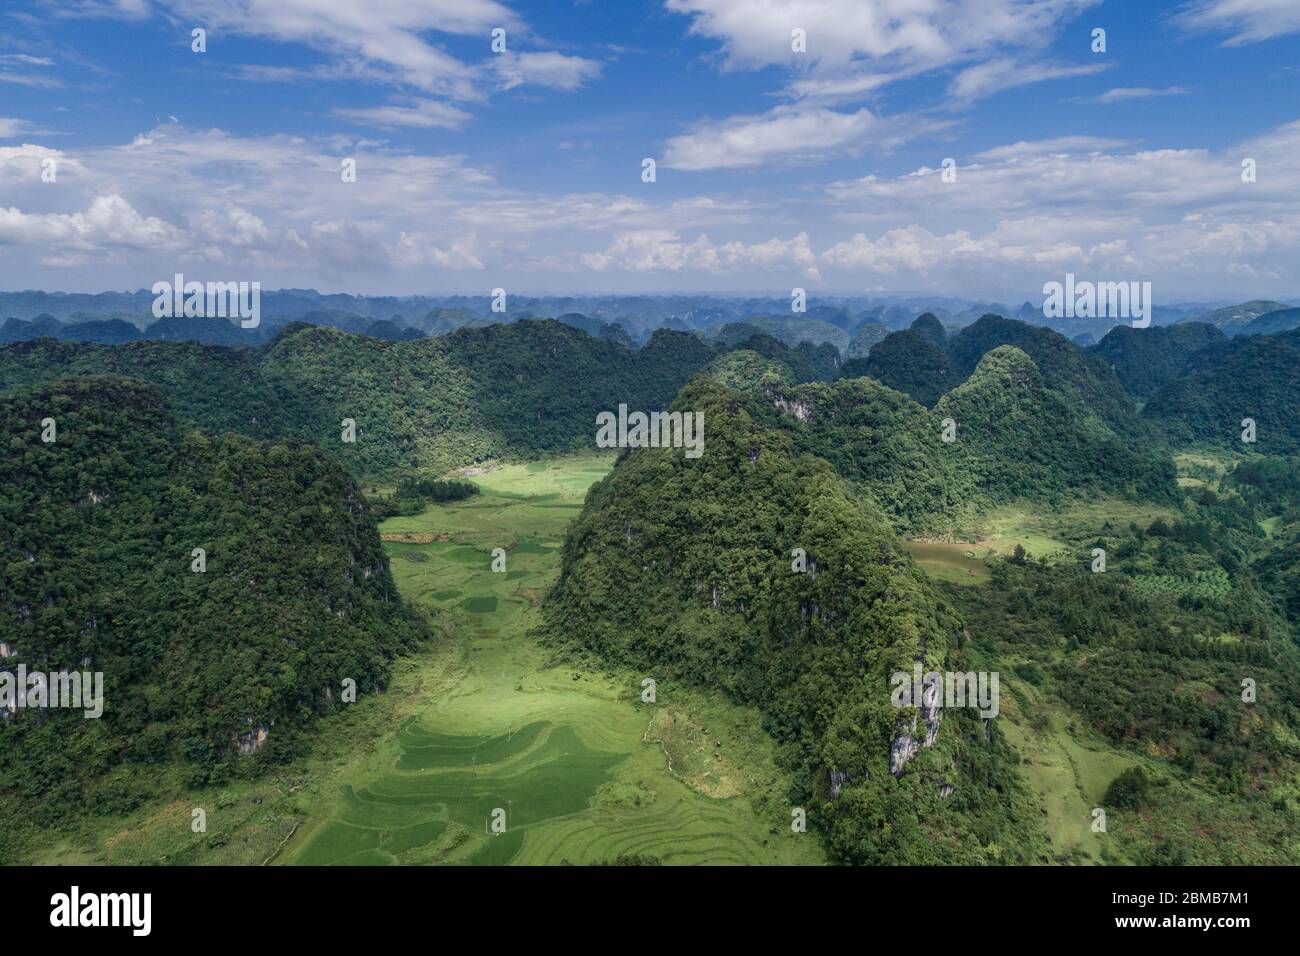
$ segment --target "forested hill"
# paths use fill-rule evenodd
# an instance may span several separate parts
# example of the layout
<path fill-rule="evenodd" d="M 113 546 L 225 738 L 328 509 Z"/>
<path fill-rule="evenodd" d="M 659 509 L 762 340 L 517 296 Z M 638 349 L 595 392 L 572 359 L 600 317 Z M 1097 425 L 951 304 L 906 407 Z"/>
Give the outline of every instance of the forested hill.
<path fill-rule="evenodd" d="M 828 851 L 840 861 L 863 863 L 965 863 L 987 861 L 985 847 L 1000 846 L 1004 862 L 1043 859 L 1036 812 L 1015 779 L 1013 754 L 994 725 L 986 728 L 973 712 L 900 709 L 891 702 L 889 675 L 922 659 L 927 667 L 965 670 L 959 624 L 942 606 L 895 539 L 883 516 L 850 489 L 825 461 L 800 452 L 788 433 L 753 417 L 742 394 L 701 376 L 686 387 L 673 407 L 703 412 L 708 423 L 706 455 L 691 461 L 678 449 L 640 449 L 623 454 L 613 472 L 593 488 L 565 540 L 561 577 L 543 605 L 551 641 L 653 676 L 662 702 L 676 679 L 705 683 L 760 707 L 798 783 L 792 799 L 826 835 Z M 807 557 L 803 571 L 796 570 L 797 548 Z"/>
<path fill-rule="evenodd" d="M 1041 372 L 1049 387 L 1061 394 L 1067 401 L 1090 414 L 1098 416 L 1111 427 L 1133 439 L 1144 431 L 1133 403 L 1114 372 L 1106 363 L 1091 355 L 1061 334 L 1050 329 L 992 315 L 985 315 L 950 339 L 948 349 L 959 382 L 971 375 L 987 353 L 1000 346 L 1014 346 L 1028 355 Z"/>
<path fill-rule="evenodd" d="M 1079 417 L 1096 417 L 1126 441 L 1151 443 L 1152 431 L 1137 415 L 1135 403 L 1108 362 L 1087 352 L 1056 331 L 988 313 L 949 338 L 933 315 L 920 316 L 909 331 L 894 332 L 872 347 L 868 357 L 848 360 L 840 372 L 845 379 L 866 375 L 909 395 L 927 407 L 934 408 L 942 396 L 961 386 L 974 372 L 986 355 L 999 347 L 1013 346 L 1030 357 L 1042 376 L 1046 386 Z M 1196 329 L 1186 333 L 1163 335 L 1155 347 L 1159 351 L 1176 340 L 1181 343 L 1195 337 Z M 1165 359 L 1165 363 L 1181 367 L 1185 356 Z"/>
<path fill-rule="evenodd" d="M 298 437 L 315 442 L 364 476 L 387 476 L 416 467 L 438 471 L 492 457 L 520 457 L 590 446 L 596 413 L 626 403 L 632 408 L 664 408 L 688 378 L 718 354 L 695 335 L 659 329 L 642 349 L 635 351 L 553 320 L 524 320 L 511 324 L 462 329 L 434 339 L 394 342 L 348 334 L 332 328 L 300 325 L 290 327 L 261 349 L 234 349 L 183 342 L 140 342 L 113 346 L 42 339 L 0 347 L 0 393 L 72 375 L 111 373 L 154 383 L 170 397 L 183 420 L 213 431 L 231 430 L 261 438 Z M 356 442 L 343 441 L 343 419 L 354 420 Z"/>
<path fill-rule="evenodd" d="M 1174 442 L 1186 445 L 1202 443 L 1244 452 L 1257 451 L 1266 454 L 1290 454 L 1300 450 L 1300 331 L 1273 335 L 1236 337 L 1231 343 L 1200 351 L 1190 360 L 1182 376 L 1171 381 L 1154 394 L 1142 413 L 1146 418 L 1162 427 Z M 1255 421 L 1255 441 L 1252 445 L 1242 441 L 1244 419 Z"/>
<path fill-rule="evenodd" d="M 1189 359 L 1203 349 L 1227 342 L 1226 336 L 1214 326 L 1207 323 L 1182 323 L 1169 326 L 1153 326 L 1142 330 L 1120 324 L 1106 334 L 1097 345 L 1088 349 L 1089 354 L 1099 358 L 1112 368 L 1123 385 L 1135 396 L 1148 397 L 1162 386 L 1180 375 Z"/>
<path fill-rule="evenodd" d="M 0 725 L 0 818 L 46 825 L 75 819 L 86 805 L 123 813 L 151 792 L 150 768 L 182 764 L 191 783 L 220 782 L 235 771 L 243 749 L 254 761 L 277 760 L 300 751 L 298 732 L 314 715 L 340 705 L 346 678 L 364 695 L 386 684 L 390 659 L 428 633 L 399 598 L 369 509 L 352 477 L 319 449 L 292 441 L 263 444 L 238 435 L 209 435 L 178 424 L 164 396 L 152 387 L 110 376 L 55 382 L 0 399 L 5 451 L 0 463 L 0 564 L 0 633 L 10 653 L 4 669 L 102 671 L 105 702 L 101 719 L 85 720 L 80 710 L 21 711 Z M 0 848 L 0 858 L 12 858 L 13 845 Z"/>
<path fill-rule="evenodd" d="M 968 454 L 982 493 L 1002 502 L 1020 497 L 1062 503 L 1070 490 L 1088 489 L 1099 495 L 1170 504 L 1177 500 L 1176 472 L 1170 454 L 1160 445 L 1134 439 L 1133 433 L 1114 427 L 1088 403 L 1070 402 L 1068 391 L 1051 388 L 1043 371 L 1031 356 L 1015 346 L 1003 345 L 985 354 L 969 378 L 942 398 L 935 409 L 936 416 L 952 420 L 956 424 L 957 441 Z"/>
<path fill-rule="evenodd" d="M 952 361 L 941 345 L 916 332 L 910 330 L 892 333 L 873 347 L 867 357 L 846 364 L 844 374 L 867 375 L 894 389 L 907 393 L 927 407 L 933 406 L 939 397 L 961 380 L 954 376 Z"/>
<path fill-rule="evenodd" d="M 794 386 L 768 378 L 753 406 L 756 415 L 790 432 L 798 448 L 826 459 L 864 495 L 877 502 L 900 532 L 934 534 L 950 533 L 994 505 L 1022 499 L 1057 505 L 1081 494 L 1171 503 L 1177 498 L 1174 465 L 1163 446 L 1131 441 L 1066 394 L 1052 388 L 1032 358 L 1018 348 L 1003 345 L 984 356 L 972 375 L 927 410 L 910 397 L 865 377 Z M 945 419 L 952 421 L 952 441 L 943 441 Z"/>

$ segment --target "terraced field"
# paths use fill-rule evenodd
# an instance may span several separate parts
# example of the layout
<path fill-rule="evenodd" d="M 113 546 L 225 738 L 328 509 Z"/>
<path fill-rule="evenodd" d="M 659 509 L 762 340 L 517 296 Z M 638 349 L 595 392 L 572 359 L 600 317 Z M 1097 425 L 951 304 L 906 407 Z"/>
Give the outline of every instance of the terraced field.
<path fill-rule="evenodd" d="M 440 651 L 465 655 L 460 679 L 438 688 L 380 744 L 374 754 L 345 768 L 334 796 L 316 807 L 275 862 L 302 864 L 586 864 L 639 856 L 671 864 L 823 863 L 815 835 L 790 833 L 785 781 L 773 763 L 772 746 L 755 715 L 710 695 L 659 683 L 656 706 L 640 702 L 640 675 L 595 674 L 551 664 L 528 630 L 538 622 L 537 603 L 558 572 L 558 553 L 565 526 L 579 510 L 587 488 L 610 469 L 609 457 L 581 457 L 502 468 L 475 477 L 484 494 L 466 501 L 432 506 L 419 516 L 395 518 L 381 526 L 398 584 L 407 598 L 451 610 L 460 626 L 460 647 Z M 505 551 L 505 570 L 491 569 L 497 548 Z M 504 820 L 504 832 L 494 832 L 493 819 Z"/>

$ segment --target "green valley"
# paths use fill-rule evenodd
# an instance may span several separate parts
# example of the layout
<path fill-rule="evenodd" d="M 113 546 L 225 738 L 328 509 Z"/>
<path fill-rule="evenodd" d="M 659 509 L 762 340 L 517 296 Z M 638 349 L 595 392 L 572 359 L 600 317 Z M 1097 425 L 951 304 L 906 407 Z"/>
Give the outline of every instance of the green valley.
<path fill-rule="evenodd" d="M 641 703 L 640 674 L 561 664 L 535 639 L 538 600 L 556 576 L 564 529 L 579 511 L 588 486 L 610 470 L 610 456 L 579 456 L 497 468 L 473 476 L 482 493 L 469 501 L 429 506 L 422 515 L 389 519 L 380 527 L 398 588 L 411 603 L 438 613 L 442 638 L 396 663 L 388 692 L 358 701 L 354 713 L 334 715 L 319 723 L 318 740 L 307 760 L 250 782 L 192 793 L 184 806 L 211 807 L 207 835 L 191 834 L 189 813 L 173 801 L 92 827 L 53 850 L 47 861 L 327 864 L 640 863 L 809 864 L 824 859 L 815 833 L 792 834 L 787 776 L 775 766 L 774 749 L 754 712 L 706 691 L 666 681 L 659 684 L 657 706 Z M 491 813 L 505 809 L 506 832 L 490 834 Z M 505 548 L 507 571 L 492 572 L 493 548 Z"/>

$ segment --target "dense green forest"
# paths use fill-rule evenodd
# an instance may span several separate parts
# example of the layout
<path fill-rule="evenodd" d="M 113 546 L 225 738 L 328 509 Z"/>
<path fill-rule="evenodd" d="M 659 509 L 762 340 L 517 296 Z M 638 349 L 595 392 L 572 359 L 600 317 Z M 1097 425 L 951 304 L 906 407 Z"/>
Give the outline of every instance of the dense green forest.
<path fill-rule="evenodd" d="M 1180 374 L 1189 359 L 1203 349 L 1222 344 L 1227 340 L 1224 334 L 1214 326 L 1204 323 L 1183 323 L 1169 326 L 1155 326 L 1139 330 L 1128 325 L 1118 325 L 1105 335 L 1098 344 L 1087 351 L 1112 368 L 1120 382 L 1135 396 L 1146 398 Z"/>
<path fill-rule="evenodd" d="M 841 366 L 840 354 L 832 345 L 824 343 L 818 346 L 806 341 L 791 347 L 767 334 L 752 331 L 752 327 L 737 325 L 726 329 L 743 329 L 746 334 L 732 337 L 718 336 L 717 343 L 723 350 L 730 349 L 756 352 L 768 359 L 785 365 L 796 382 L 820 380 L 829 380 L 835 377 Z"/>
<path fill-rule="evenodd" d="M 1072 403 L 1099 417 L 1119 433 L 1134 437 L 1146 431 L 1136 416 L 1134 405 L 1113 371 L 1101 360 L 1088 354 L 1063 335 L 1050 329 L 987 314 L 949 339 L 948 349 L 957 374 L 962 381 L 973 372 L 985 354 L 998 346 L 1012 345 L 1029 355 L 1052 387 Z"/>
<path fill-rule="evenodd" d="M 1065 491 L 1086 488 L 1118 497 L 1163 502 L 1171 501 L 1175 493 L 1175 472 L 1168 454 L 1118 433 L 1086 404 L 1070 402 L 1065 394 L 1048 387 L 1046 376 L 1032 358 L 1015 346 L 1000 346 L 985 354 L 969 378 L 938 401 L 934 414 L 955 421 L 958 442 L 968 454 L 982 494 L 1001 502 L 1021 497 L 1060 502 Z"/>
<path fill-rule="evenodd" d="M 941 348 L 945 348 L 947 343 L 947 334 L 941 322 L 933 313 L 927 312 L 920 315 L 909 327 L 910 331 L 928 340 Z"/>
<path fill-rule="evenodd" d="M 844 368 L 843 375 L 867 375 L 896 390 L 909 395 L 926 407 L 932 407 L 940 397 L 958 382 L 954 377 L 951 359 L 940 345 L 914 331 L 893 332 L 871 348 L 869 355 L 864 359 L 853 360 L 852 368 Z"/>
<path fill-rule="evenodd" d="M 466 327 L 437 338 L 397 342 L 353 335 L 326 326 L 293 325 L 262 348 L 228 348 L 189 342 L 137 342 L 116 346 L 38 338 L 0 347 L 0 394 L 66 376 L 116 374 L 149 382 L 164 390 L 185 422 L 213 431 L 233 431 L 264 439 L 294 437 L 314 442 L 367 478 L 392 479 L 404 472 L 421 469 L 439 472 L 492 458 L 526 458 L 591 446 L 596 413 L 626 404 L 633 409 L 665 408 L 690 376 L 734 349 L 762 355 L 776 373 L 800 382 L 832 379 L 840 367 L 839 354 L 832 345 L 802 342 L 792 347 L 749 328 L 746 337 L 714 343 L 687 333 L 660 330 L 640 349 L 632 352 L 624 342 L 591 337 L 573 325 L 552 320 L 522 320 L 514 323 Z M 355 441 L 344 440 L 344 418 L 353 420 Z"/>
<path fill-rule="evenodd" d="M 1169 382 L 1153 395 L 1143 411 L 1144 417 L 1157 425 L 1178 445 L 1205 444 L 1242 451 L 1254 451 L 1274 455 L 1300 452 L 1300 333 L 1292 332 L 1277 335 L 1239 337 L 1226 345 L 1202 351 L 1190 359 L 1185 374 Z M 1244 419 L 1252 419 L 1255 424 L 1255 443 L 1243 442 Z"/>
<path fill-rule="evenodd" d="M 89 377 L 55 382 L 0 399 L 6 453 L 0 461 L 0 618 L 10 650 L 5 669 L 102 671 L 105 703 L 101 719 L 84 719 L 81 710 L 23 712 L 0 724 L 0 818 L 53 827 L 89 812 L 124 813 L 152 793 L 151 768 L 181 763 L 191 784 L 215 783 L 303 752 L 303 728 L 317 715 L 342 704 L 347 679 L 361 695 L 383 689 L 391 660 L 428 636 L 428 627 L 400 601 L 367 504 L 353 479 L 321 450 L 295 441 L 264 443 L 232 434 L 210 435 L 181 425 L 158 389 L 116 377 Z M 24 827 L 0 827 L 0 859 L 12 856 Z"/>
<path fill-rule="evenodd" d="M 796 449 L 826 459 L 860 494 L 869 497 L 887 515 L 897 530 L 912 533 L 949 532 L 972 517 L 982 503 L 976 500 L 976 478 L 965 446 L 943 443 L 941 419 L 907 396 L 865 376 L 790 388 L 768 385 L 761 401 L 751 402 L 751 413 L 771 426 L 789 432 Z"/>
<path fill-rule="evenodd" d="M 696 336 L 661 330 L 638 352 L 555 321 L 524 320 L 511 324 L 462 329 L 439 338 L 394 342 L 352 335 L 327 327 L 292 326 L 261 349 L 230 349 L 185 342 L 145 342 L 116 346 L 37 340 L 0 347 L 0 393 L 70 375 L 115 373 L 153 383 L 168 395 L 185 421 L 213 431 L 236 431 L 261 438 L 297 437 L 317 443 L 361 475 L 392 478 L 405 469 L 442 470 L 494 457 L 524 457 L 591 446 L 596 413 L 626 403 L 632 408 L 663 408 L 687 379 L 714 358 L 715 350 Z M 355 422 L 354 441 L 344 440 L 344 418 Z"/>
<path fill-rule="evenodd" d="M 932 411 L 867 376 L 792 387 L 768 378 L 761 391 L 764 400 L 751 401 L 752 413 L 792 432 L 797 448 L 830 461 L 844 478 L 881 507 L 901 533 L 949 534 L 994 505 L 1020 499 L 1056 504 L 1082 493 L 1171 503 L 1176 497 L 1173 462 L 1165 448 L 1125 440 L 1085 406 L 1051 388 L 1031 358 L 1015 347 L 999 347 L 990 352 L 965 382 L 939 400 Z M 953 422 L 952 442 L 943 441 L 946 420 Z"/>

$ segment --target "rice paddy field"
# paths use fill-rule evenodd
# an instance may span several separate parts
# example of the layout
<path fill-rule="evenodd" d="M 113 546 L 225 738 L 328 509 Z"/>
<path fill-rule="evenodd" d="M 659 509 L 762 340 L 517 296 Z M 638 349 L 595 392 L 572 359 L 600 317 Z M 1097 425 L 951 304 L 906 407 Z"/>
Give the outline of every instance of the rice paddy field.
<path fill-rule="evenodd" d="M 654 706 L 640 701 L 640 675 L 600 674 L 554 665 L 529 632 L 539 621 L 537 604 L 556 576 L 565 526 L 580 510 L 587 488 L 611 468 L 610 457 L 585 456 L 502 467 L 473 477 L 483 493 L 466 501 L 431 506 L 419 516 L 394 518 L 381 525 L 396 581 L 407 599 L 450 612 L 455 645 L 431 653 L 454 656 L 453 679 L 434 685 L 366 756 L 345 767 L 274 862 L 313 865 L 434 864 L 589 864 L 634 859 L 672 864 L 800 864 L 824 862 L 814 834 L 792 834 L 786 788 L 757 715 L 702 693 L 660 684 Z M 505 556 L 504 570 L 493 570 L 494 554 Z"/>

